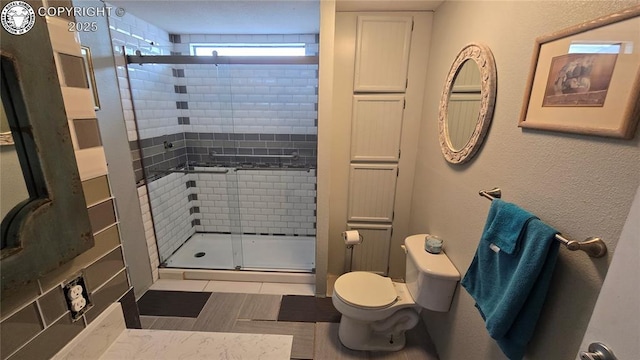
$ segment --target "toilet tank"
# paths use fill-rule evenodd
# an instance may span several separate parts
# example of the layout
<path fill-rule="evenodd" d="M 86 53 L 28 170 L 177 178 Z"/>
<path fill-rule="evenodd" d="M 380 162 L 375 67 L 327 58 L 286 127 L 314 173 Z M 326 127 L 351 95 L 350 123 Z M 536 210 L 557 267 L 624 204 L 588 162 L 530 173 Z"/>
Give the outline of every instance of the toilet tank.
<path fill-rule="evenodd" d="M 434 311 L 445 312 L 449 311 L 452 300 L 457 284 L 460 279 L 460 274 L 453 264 L 444 252 L 437 254 L 432 254 L 424 250 L 424 243 L 426 234 L 408 236 L 405 240 L 405 246 L 407 251 L 405 280 L 409 291 L 415 302 L 422 307 Z"/>

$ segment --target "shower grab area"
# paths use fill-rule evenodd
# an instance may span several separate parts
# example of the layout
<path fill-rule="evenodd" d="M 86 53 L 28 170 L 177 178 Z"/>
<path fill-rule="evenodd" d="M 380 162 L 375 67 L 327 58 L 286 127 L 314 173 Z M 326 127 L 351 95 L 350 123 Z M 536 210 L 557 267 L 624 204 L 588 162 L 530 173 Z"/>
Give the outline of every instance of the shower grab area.
<path fill-rule="evenodd" d="M 126 68 L 141 157 L 140 164 L 147 188 L 160 265 L 167 268 L 227 270 L 249 270 L 311 273 L 315 271 L 317 115 L 317 36 L 299 36 L 309 41 L 305 45 L 308 57 L 232 57 L 174 55 L 179 44 L 171 48 L 149 49 L 147 57 L 137 49 L 125 49 L 128 61 Z M 188 36 L 183 35 L 181 44 L 185 44 Z"/>

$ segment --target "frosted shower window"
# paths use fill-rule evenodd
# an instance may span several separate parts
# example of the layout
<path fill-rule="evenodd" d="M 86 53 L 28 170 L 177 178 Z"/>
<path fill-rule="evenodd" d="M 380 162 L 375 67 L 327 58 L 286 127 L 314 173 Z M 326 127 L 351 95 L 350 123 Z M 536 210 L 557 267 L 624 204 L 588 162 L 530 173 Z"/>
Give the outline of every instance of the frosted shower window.
<path fill-rule="evenodd" d="M 240 43 L 236 44 L 191 44 L 191 54 L 198 56 L 211 56 L 214 50 L 220 56 L 305 56 L 305 43 L 288 43 L 266 44 L 247 44 Z"/>

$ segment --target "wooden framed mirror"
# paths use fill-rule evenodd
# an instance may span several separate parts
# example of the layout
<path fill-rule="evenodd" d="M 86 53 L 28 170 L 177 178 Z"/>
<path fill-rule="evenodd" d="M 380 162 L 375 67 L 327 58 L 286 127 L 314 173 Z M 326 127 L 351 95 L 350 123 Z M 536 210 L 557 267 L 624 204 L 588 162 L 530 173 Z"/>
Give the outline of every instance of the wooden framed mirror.
<path fill-rule="evenodd" d="M 467 45 L 460 51 L 452 65 L 446 80 L 439 108 L 439 140 L 444 157 L 449 163 L 460 164 L 469 161 L 479 149 L 485 137 L 492 119 L 497 87 L 496 67 L 492 53 L 488 47 L 481 44 L 472 43 Z"/>

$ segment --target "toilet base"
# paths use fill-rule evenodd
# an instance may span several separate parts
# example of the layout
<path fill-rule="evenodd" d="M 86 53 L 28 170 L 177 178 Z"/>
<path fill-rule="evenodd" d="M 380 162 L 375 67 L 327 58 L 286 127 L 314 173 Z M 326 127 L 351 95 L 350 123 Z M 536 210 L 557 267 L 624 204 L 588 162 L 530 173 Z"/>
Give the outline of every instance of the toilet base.
<path fill-rule="evenodd" d="M 388 351 L 398 351 L 404 348 L 406 342 L 405 331 L 414 327 L 417 323 L 418 314 L 412 309 L 404 309 L 395 313 L 404 319 L 389 329 L 381 330 L 374 330 L 379 327 L 379 323 L 366 322 L 354 319 L 343 315 L 339 325 L 339 338 L 341 343 L 346 347 L 353 350 Z"/>

